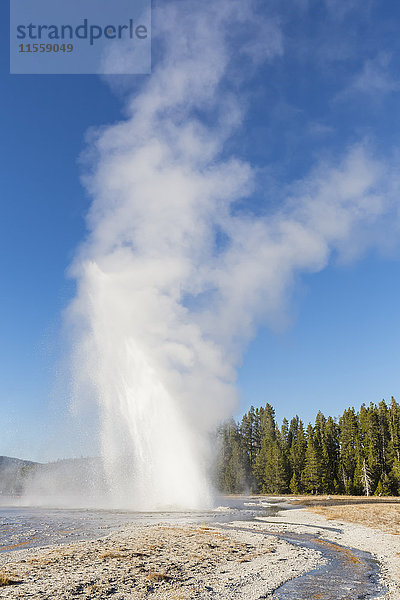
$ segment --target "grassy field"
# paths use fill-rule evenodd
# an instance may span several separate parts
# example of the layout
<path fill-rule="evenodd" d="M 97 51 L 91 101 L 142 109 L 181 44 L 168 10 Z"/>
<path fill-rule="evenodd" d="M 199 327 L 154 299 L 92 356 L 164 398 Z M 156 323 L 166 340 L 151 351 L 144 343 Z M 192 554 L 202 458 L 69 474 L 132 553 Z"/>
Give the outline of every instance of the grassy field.
<path fill-rule="evenodd" d="M 329 498 L 328 496 L 305 496 L 296 498 L 292 503 L 306 506 L 315 513 L 323 515 L 326 519 L 344 521 L 360 524 L 376 528 L 388 533 L 400 535 L 400 497 L 365 497 L 333 496 Z"/>
<path fill-rule="evenodd" d="M 365 504 L 398 504 L 400 507 L 400 496 L 395 497 L 383 496 L 385 497 L 371 496 L 367 497 L 363 496 L 335 495 L 330 496 L 328 495 L 303 495 L 305 496 L 298 495 L 294 496 L 292 495 L 287 495 L 286 498 L 292 502 L 290 503 L 306 506 L 335 506 L 342 505 Z"/>

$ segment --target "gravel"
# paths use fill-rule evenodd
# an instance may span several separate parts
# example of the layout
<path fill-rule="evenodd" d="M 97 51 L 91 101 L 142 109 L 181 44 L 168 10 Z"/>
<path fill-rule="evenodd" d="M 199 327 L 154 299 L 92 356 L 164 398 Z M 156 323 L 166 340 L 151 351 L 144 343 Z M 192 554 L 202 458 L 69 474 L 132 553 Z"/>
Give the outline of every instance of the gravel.
<path fill-rule="evenodd" d="M 321 563 L 319 552 L 297 548 L 272 536 L 260 535 L 250 531 L 229 531 L 215 527 L 138 526 L 130 525 L 102 539 L 55 546 L 16 551 L 0 555 L 0 570 L 20 582 L 0 589 L 0 598 L 47 599 L 70 599 L 108 598 L 116 600 L 145 599 L 162 600 L 217 599 L 224 600 L 239 599 L 254 600 L 268 595 L 282 583 L 305 572 Z"/>

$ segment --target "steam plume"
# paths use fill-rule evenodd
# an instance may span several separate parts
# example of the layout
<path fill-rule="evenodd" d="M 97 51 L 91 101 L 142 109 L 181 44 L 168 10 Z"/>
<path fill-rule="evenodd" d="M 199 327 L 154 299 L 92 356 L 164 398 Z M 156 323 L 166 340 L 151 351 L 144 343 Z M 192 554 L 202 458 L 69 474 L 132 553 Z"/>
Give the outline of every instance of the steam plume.
<path fill-rule="evenodd" d="M 173 507 L 198 508 L 211 504 L 211 491 L 208 481 L 207 433 L 232 412 L 236 403 L 235 374 L 243 350 L 261 320 L 272 321 L 280 312 L 297 272 L 315 272 L 325 267 L 332 252 L 346 256 L 357 254 L 367 242 L 367 232 L 377 232 L 376 224 L 390 209 L 390 197 L 378 193 L 386 176 L 385 167 L 371 157 L 363 144 L 350 149 L 336 165 L 321 165 L 294 188 L 275 213 L 263 218 L 245 211 L 243 199 L 253 193 L 256 173 L 252 166 L 239 158 L 224 155 L 224 143 L 242 126 L 244 117 L 243 72 L 249 74 L 265 61 L 273 61 L 283 53 L 282 35 L 275 20 L 259 16 L 251 2 L 217 0 L 169 3 L 156 11 L 156 51 L 159 55 L 153 74 L 130 99 L 127 120 L 101 130 L 91 142 L 92 168 L 85 181 L 93 200 L 87 220 L 89 233 L 71 269 L 79 287 L 68 314 L 76 329 L 74 366 L 79 395 L 88 383 L 97 398 L 101 414 L 103 455 L 113 505 L 142 509 Z M 240 36 L 240 47 L 231 43 Z"/>

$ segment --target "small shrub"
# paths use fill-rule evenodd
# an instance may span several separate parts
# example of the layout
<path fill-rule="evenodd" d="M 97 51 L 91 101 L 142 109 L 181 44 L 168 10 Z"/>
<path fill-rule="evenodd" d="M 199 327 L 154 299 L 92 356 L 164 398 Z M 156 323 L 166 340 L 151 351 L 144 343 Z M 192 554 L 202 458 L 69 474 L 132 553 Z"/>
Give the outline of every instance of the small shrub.
<path fill-rule="evenodd" d="M 171 578 L 167 575 L 164 573 L 153 572 L 149 572 L 146 576 L 146 577 L 148 580 L 157 581 L 169 581 Z"/>
<path fill-rule="evenodd" d="M 119 559 L 126 558 L 126 555 L 118 552 L 112 551 L 108 551 L 99 555 L 99 558 L 102 559 L 110 558 Z"/>
<path fill-rule="evenodd" d="M 21 582 L 18 578 L 17 576 L 8 574 L 3 572 L 0 572 L 0 587 L 3 587 L 17 584 Z"/>

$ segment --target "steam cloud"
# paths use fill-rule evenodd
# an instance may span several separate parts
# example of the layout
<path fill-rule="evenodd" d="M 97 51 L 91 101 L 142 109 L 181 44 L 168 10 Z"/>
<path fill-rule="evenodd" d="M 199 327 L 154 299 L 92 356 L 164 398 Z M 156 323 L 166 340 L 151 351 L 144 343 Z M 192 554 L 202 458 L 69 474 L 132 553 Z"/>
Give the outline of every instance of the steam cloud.
<path fill-rule="evenodd" d="M 260 322 L 272 322 L 281 311 L 297 273 L 319 271 L 326 266 L 333 252 L 346 259 L 355 257 L 369 245 L 384 242 L 383 222 L 393 208 L 386 167 L 372 157 L 363 143 L 349 149 L 335 165 L 321 164 L 289 191 L 277 210 L 260 216 L 245 210 L 244 199 L 253 193 L 257 171 L 248 163 L 224 152 L 225 141 L 242 127 L 245 116 L 244 74 L 249 77 L 263 62 L 276 60 L 284 51 L 280 27 L 274 19 L 260 16 L 251 2 L 214 0 L 202 2 L 169 3 L 156 9 L 156 69 L 129 101 L 127 120 L 100 130 L 90 144 L 92 168 L 85 181 L 93 200 L 87 220 L 89 233 L 71 268 L 79 289 L 68 313 L 75 330 L 74 367 L 78 398 L 89 385 L 100 406 L 102 451 L 112 505 L 141 509 L 175 507 L 196 509 L 209 506 L 213 498 L 208 476 L 208 433 L 233 411 L 236 402 L 235 373 L 245 347 Z M 240 37 L 240 48 L 231 42 Z"/>

